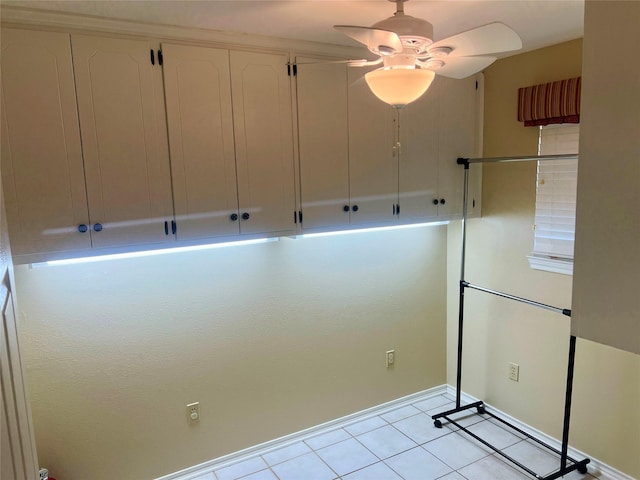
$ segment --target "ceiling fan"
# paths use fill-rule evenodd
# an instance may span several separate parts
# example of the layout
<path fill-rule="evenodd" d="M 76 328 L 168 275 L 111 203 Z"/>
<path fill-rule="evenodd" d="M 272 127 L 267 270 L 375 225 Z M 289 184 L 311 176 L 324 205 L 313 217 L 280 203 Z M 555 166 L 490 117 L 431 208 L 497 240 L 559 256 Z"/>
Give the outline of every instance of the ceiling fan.
<path fill-rule="evenodd" d="M 522 48 L 522 42 L 517 33 L 509 27 L 499 22 L 492 23 L 457 34 L 433 43 L 433 26 L 428 21 L 404 14 L 404 0 L 388 0 L 396 4 L 396 11 L 394 15 L 376 23 L 371 27 L 335 25 L 334 28 L 366 46 L 373 53 L 380 58 L 371 61 L 359 60 L 348 62 L 352 66 L 363 66 L 382 65 L 382 67 L 366 74 L 365 79 L 373 93 L 381 99 L 397 108 L 401 108 L 420 97 L 428 89 L 436 74 L 458 79 L 465 78 L 484 69 L 496 60 L 496 56 L 486 56 L 486 54 L 517 50 Z"/>

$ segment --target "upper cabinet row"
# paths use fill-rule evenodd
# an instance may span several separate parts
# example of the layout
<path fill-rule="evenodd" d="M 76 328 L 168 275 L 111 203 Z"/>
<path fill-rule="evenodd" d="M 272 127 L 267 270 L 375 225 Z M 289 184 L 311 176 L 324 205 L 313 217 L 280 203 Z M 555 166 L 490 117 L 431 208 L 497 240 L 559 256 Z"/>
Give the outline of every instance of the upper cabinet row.
<path fill-rule="evenodd" d="M 299 138 L 301 205 L 304 213 L 303 230 L 341 228 L 346 225 L 399 224 L 458 218 L 462 211 L 463 189 L 463 169 L 455 163 L 457 158 L 474 156 L 479 130 L 479 101 L 481 76 L 460 80 L 438 77 L 425 96 L 402 110 L 394 110 L 373 95 L 364 80 L 362 68 L 350 68 L 343 64 L 322 63 L 319 59 L 299 57 L 297 61 L 297 97 Z M 479 210 L 479 203 L 472 200 L 469 208 Z"/>
<path fill-rule="evenodd" d="M 478 132 L 476 80 L 448 81 L 439 77 L 424 98 L 399 113 L 375 98 L 361 78 L 362 70 L 298 59 L 297 77 L 288 76 L 289 55 L 153 42 L 124 38 L 2 29 L 2 174 L 13 253 L 19 262 L 68 257 L 91 253 L 199 243 L 249 236 L 278 236 L 358 225 L 378 225 L 452 218 L 461 211 L 462 169 L 454 164 L 456 156 L 472 156 Z"/>

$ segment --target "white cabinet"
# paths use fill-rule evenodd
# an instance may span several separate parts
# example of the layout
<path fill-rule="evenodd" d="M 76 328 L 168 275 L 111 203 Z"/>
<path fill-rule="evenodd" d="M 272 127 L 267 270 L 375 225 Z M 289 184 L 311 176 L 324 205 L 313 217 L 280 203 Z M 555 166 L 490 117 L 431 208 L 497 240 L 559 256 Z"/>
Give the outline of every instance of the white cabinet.
<path fill-rule="evenodd" d="M 349 68 L 348 113 L 350 197 L 351 201 L 351 225 L 370 224 L 388 224 L 396 221 L 395 208 L 398 198 L 398 179 L 397 118 L 395 110 L 375 97 L 364 80 L 365 68 Z"/>
<path fill-rule="evenodd" d="M 295 195 L 290 81 L 287 71 L 287 56 L 280 54 L 258 53 L 163 43 L 165 88 L 175 209 L 178 241 L 194 241 L 242 235 L 261 235 L 288 234 L 294 232 Z"/>
<path fill-rule="evenodd" d="M 2 28 L 2 178 L 12 245 L 13 255 L 25 255 L 38 252 L 64 252 L 90 248 L 91 244 L 80 139 L 79 133 L 69 35 L 64 33 L 25 31 Z"/>
<path fill-rule="evenodd" d="M 292 115 L 290 78 L 287 73 L 288 55 L 239 51 L 230 51 L 230 61 L 235 141 L 240 230 L 241 234 L 289 234 L 295 232 L 294 214 L 296 209 L 294 177 Z"/>
<path fill-rule="evenodd" d="M 362 78 L 366 70 L 348 67 L 344 64 L 325 63 L 319 58 L 297 57 L 297 74 L 296 78 L 300 169 L 300 181 L 303 231 L 313 231 L 345 228 L 351 225 L 358 226 L 387 224 L 396 221 L 395 213 L 398 197 L 398 167 L 395 138 L 396 115 L 392 108 L 375 98 Z"/>
<path fill-rule="evenodd" d="M 193 240 L 235 235 L 239 233 L 234 140 L 229 61 L 229 52 L 225 49 L 220 49 L 163 43 L 162 47 L 164 62 L 163 67 L 169 138 L 174 201 L 178 240 Z"/>
<path fill-rule="evenodd" d="M 462 213 L 464 186 L 464 168 L 456 163 L 457 158 L 468 158 L 481 156 L 480 146 L 481 118 L 480 110 L 482 91 L 481 84 L 483 75 L 479 74 L 462 80 L 458 80 L 441 77 L 437 79 L 440 89 L 439 140 L 438 155 L 439 159 L 438 178 L 438 215 L 447 218 L 459 218 Z M 473 175 L 470 179 L 470 195 L 468 207 L 468 212 L 471 217 L 479 208 L 478 176 L 482 174 L 480 169 L 472 168 Z"/>
<path fill-rule="evenodd" d="M 404 223 L 429 220 L 444 220 L 460 218 L 462 214 L 464 183 L 464 167 L 457 164 L 457 159 L 481 156 L 481 138 L 482 74 L 462 80 L 457 80 L 438 76 L 424 96 L 400 111 L 401 140 L 400 171 L 400 220 Z M 469 217 L 479 213 L 481 189 L 481 166 L 473 165 L 470 170 L 470 179 L 468 211 Z"/>
<path fill-rule="evenodd" d="M 439 181 L 438 174 L 439 125 L 440 88 L 437 78 L 425 95 L 398 112 L 399 116 L 399 143 L 398 147 L 399 161 L 399 199 L 400 211 L 398 215 L 399 219 L 402 223 L 416 223 L 436 219 L 438 215 L 438 206 L 432 202 L 437 198 Z"/>
<path fill-rule="evenodd" d="M 162 86 L 162 75 L 160 67 L 151 64 L 150 57 L 151 46 L 148 41 L 78 35 L 72 35 L 73 57 L 82 143 L 93 247 L 113 247 L 154 243 L 159 244 L 174 241 L 166 227 L 173 219 L 173 212 Z"/>
<path fill-rule="evenodd" d="M 423 222 L 461 217 L 464 168 L 456 163 L 456 158 L 474 156 L 478 149 L 480 120 L 481 92 L 475 89 L 476 78 L 459 81 L 439 77 L 423 97 L 401 110 L 395 110 L 375 97 L 362 77 L 367 70 L 349 67 L 345 76 L 345 65 L 325 64 L 305 64 L 319 59 L 299 58 L 297 87 L 301 193 L 304 231 L 339 228 L 349 225 L 367 226 Z M 474 214 L 473 203 L 479 183 L 473 175 L 471 183 L 470 215 Z M 346 108 L 343 100 L 347 96 Z"/>
<path fill-rule="evenodd" d="M 340 228 L 350 223 L 349 152 L 347 82 L 347 64 L 322 63 L 323 59 L 303 57 L 297 57 L 297 79 L 296 86 L 297 98 L 300 190 L 303 219 L 302 223 L 304 230 Z"/>

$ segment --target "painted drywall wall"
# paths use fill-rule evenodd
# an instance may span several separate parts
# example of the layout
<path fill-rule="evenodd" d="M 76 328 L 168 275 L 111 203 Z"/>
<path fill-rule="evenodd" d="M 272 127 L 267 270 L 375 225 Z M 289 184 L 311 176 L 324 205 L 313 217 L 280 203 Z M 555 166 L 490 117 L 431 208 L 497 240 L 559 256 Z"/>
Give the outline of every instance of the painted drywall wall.
<path fill-rule="evenodd" d="M 465 308 L 465 333 L 462 389 L 556 438 L 561 438 L 570 327 L 570 319 L 561 315 L 473 291 L 467 291 Z M 564 308 L 571 308 L 572 277 L 530 269 L 526 256 L 532 251 L 535 201 L 536 164 L 532 163 L 484 164 L 483 177 L 483 218 L 470 220 L 468 224 L 466 281 Z M 636 478 L 640 477 L 640 461 L 637 453 L 640 449 L 640 411 L 640 357 L 588 341 L 577 340 L 573 406 L 571 420 L 570 445 Z M 484 156 L 535 155 L 537 151 L 537 129 L 525 127 L 517 121 L 517 88 L 581 75 L 582 40 L 578 40 L 500 60 L 485 71 Z M 460 257 L 460 224 L 448 227 L 448 383 L 455 384 L 459 265 Z M 508 362 L 520 364 L 520 381 L 516 383 L 508 379 Z"/>
<path fill-rule="evenodd" d="M 437 226 L 343 236 L 281 240 L 275 243 L 72 266 L 16 269 L 17 292 L 23 331 L 22 337 L 40 462 L 55 478 L 71 480 L 151 479 L 399 397 L 445 383 L 445 321 L 446 226 Z M 188 426 L 185 404 L 200 401 L 201 419 L 199 425 Z M 385 350 L 396 349 L 396 364 L 390 369 L 385 368 Z"/>
<path fill-rule="evenodd" d="M 640 58 L 638 54 L 640 43 L 640 2 L 617 2 L 613 8 L 610 2 L 590 1 L 585 4 L 585 33 L 582 113 L 577 208 L 572 330 L 574 335 L 640 354 L 640 296 L 638 290 L 640 259 L 640 216 L 637 211 L 640 200 L 640 92 Z M 607 57 L 607 69 L 602 68 L 601 60 Z"/>

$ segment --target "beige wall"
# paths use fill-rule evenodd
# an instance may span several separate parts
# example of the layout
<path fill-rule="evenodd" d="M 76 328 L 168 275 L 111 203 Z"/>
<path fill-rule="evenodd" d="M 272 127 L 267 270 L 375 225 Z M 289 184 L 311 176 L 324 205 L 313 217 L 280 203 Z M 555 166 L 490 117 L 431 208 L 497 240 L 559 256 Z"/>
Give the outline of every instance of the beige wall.
<path fill-rule="evenodd" d="M 570 324 L 569 317 L 469 290 L 466 299 L 463 390 L 557 438 L 561 438 Z M 483 173 L 483 218 L 468 221 L 466 281 L 565 308 L 571 308 L 572 277 L 530 269 L 526 257 L 532 250 L 536 164 L 530 163 L 485 165 Z M 638 435 L 640 428 L 640 357 L 588 341 L 578 340 L 577 346 L 570 445 L 634 477 L 640 477 L 640 439 Z M 536 155 L 537 129 L 524 127 L 516 118 L 517 88 L 581 75 L 582 41 L 571 42 L 499 60 L 485 72 L 484 156 Z M 449 226 L 448 242 L 448 383 L 455 384 L 456 351 L 460 246 L 460 224 Z M 520 364 L 520 381 L 516 383 L 508 379 L 508 362 Z"/>
<path fill-rule="evenodd" d="M 16 269 L 18 302 L 21 311 L 22 337 L 40 462 L 56 478 L 68 480 L 150 479 L 421 390 L 445 384 L 445 306 L 446 226 L 318 238 L 284 239 L 276 243 L 91 264 L 28 269 L 25 265 Z M 185 404 L 200 401 L 201 424 L 187 426 Z M 385 350 L 396 348 L 397 360 L 393 369 L 385 369 Z"/>
<path fill-rule="evenodd" d="M 617 2 L 613 9 L 611 2 L 588 1 L 585 10 L 585 41 L 582 116 L 580 147 L 581 152 L 578 185 L 576 232 L 574 299 L 572 329 L 574 335 L 640 354 L 640 296 L 638 290 L 640 259 L 640 217 L 638 206 L 640 202 L 640 78 L 640 2 Z M 601 59 L 607 57 L 607 68 L 603 70 Z"/>

